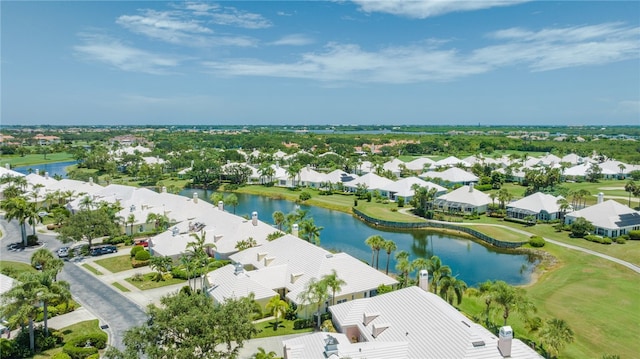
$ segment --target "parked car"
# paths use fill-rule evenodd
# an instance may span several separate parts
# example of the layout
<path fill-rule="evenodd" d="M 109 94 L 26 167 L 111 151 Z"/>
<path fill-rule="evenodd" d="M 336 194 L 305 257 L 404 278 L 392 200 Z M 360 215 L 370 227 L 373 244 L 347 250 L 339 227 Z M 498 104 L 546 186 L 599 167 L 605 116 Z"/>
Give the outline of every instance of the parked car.
<path fill-rule="evenodd" d="M 103 245 L 94 247 L 90 250 L 90 254 L 93 256 L 97 256 L 117 252 L 117 247 L 114 245 Z"/>
<path fill-rule="evenodd" d="M 135 242 L 135 245 L 139 245 L 145 247 L 145 248 L 148 247 L 148 239 L 144 239 L 146 240 L 139 240 Z"/>
<path fill-rule="evenodd" d="M 62 247 L 57 250 L 57 254 L 59 258 L 65 258 L 69 256 L 69 247 Z"/>

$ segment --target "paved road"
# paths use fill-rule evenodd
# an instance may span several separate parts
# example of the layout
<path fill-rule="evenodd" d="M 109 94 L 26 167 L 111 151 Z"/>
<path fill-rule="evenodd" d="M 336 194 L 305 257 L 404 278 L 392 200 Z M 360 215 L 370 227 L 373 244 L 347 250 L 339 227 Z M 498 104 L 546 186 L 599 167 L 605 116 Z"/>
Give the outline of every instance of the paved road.
<path fill-rule="evenodd" d="M 74 298 L 78 302 L 94 316 L 100 319 L 100 323 L 108 326 L 110 344 L 118 348 L 123 349 L 122 337 L 126 329 L 144 323 L 147 317 L 143 309 L 107 285 L 77 266 L 83 263 L 66 262 L 64 268 L 57 278 L 67 281 L 71 284 L 71 291 Z M 31 255 L 38 248 L 32 248 L 17 252 L 8 251 L 5 244 L 20 241 L 20 230 L 16 221 L 7 222 L 3 216 L 0 222 L 3 234 L 3 238 L 0 244 L 0 256 L 2 260 L 16 261 L 29 263 Z M 39 233 L 39 240 L 45 248 L 55 250 L 64 245 L 53 236 Z"/>
<path fill-rule="evenodd" d="M 133 303 L 121 294 L 72 263 L 67 263 L 60 274 L 58 278 L 68 281 L 71 285 L 73 296 L 86 308 L 90 308 L 91 312 L 103 321 L 109 325 L 110 337 L 110 341 L 112 346 L 122 349 L 124 348 L 122 342 L 124 332 L 131 327 L 144 323 L 147 319 L 145 312 L 137 305 Z"/>

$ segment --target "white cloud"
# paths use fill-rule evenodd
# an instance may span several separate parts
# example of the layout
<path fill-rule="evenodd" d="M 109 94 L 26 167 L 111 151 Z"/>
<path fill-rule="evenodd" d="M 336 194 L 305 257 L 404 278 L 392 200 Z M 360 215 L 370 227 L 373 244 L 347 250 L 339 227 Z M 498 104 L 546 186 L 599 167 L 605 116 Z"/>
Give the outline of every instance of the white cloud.
<path fill-rule="evenodd" d="M 233 26 L 250 29 L 259 29 L 271 27 L 272 23 L 260 14 L 252 13 L 229 6 L 223 6 L 213 3 L 204 3 L 188 2 L 183 5 L 177 5 L 174 7 L 184 9 L 189 11 L 194 15 L 208 17 L 210 21 L 218 25 Z"/>
<path fill-rule="evenodd" d="M 436 81 L 449 81 L 476 74 L 484 73 L 504 67 L 522 65 L 533 71 L 546 71 L 570 67 L 605 64 L 640 57 L 640 27 L 626 27 L 621 24 L 602 24 L 597 25 L 549 29 L 534 31 L 519 28 L 501 30 L 487 35 L 491 39 L 503 42 L 497 45 L 491 45 L 466 52 L 462 52 L 454 48 L 443 48 L 452 45 L 453 41 L 430 39 L 411 46 L 394 46 L 371 51 L 354 44 L 329 43 L 320 51 L 302 53 L 296 61 L 285 63 L 277 63 L 254 59 L 235 59 L 205 62 L 205 67 L 215 74 L 230 76 L 260 76 L 307 79 L 337 83 L 410 83 Z"/>
<path fill-rule="evenodd" d="M 236 59 L 226 62 L 209 62 L 203 63 L 207 68 L 218 74 L 234 76 L 261 76 L 309 79 L 332 82 L 393 83 L 408 83 L 428 81 L 447 81 L 460 77 L 484 72 L 488 70 L 482 65 L 463 63 L 455 50 L 434 50 L 429 47 L 418 46 L 400 47 L 389 47 L 377 52 L 364 51 L 358 45 L 329 43 L 321 53 L 304 53 L 300 60 L 294 63 L 271 63 L 257 60 L 245 59 Z"/>
<path fill-rule="evenodd" d="M 489 38 L 500 40 L 506 40 L 506 43 L 490 46 L 475 50 L 470 59 L 474 62 L 480 62 L 494 67 L 518 64 L 523 64 L 535 71 L 546 71 L 569 67 L 605 64 L 640 57 L 640 27 L 627 27 L 619 23 L 606 23 L 604 24 L 545 29 L 536 32 L 518 28 L 505 29 L 489 34 Z"/>
<path fill-rule="evenodd" d="M 529 1 L 531 0 L 407 0 L 351 0 L 359 6 L 361 10 L 368 13 L 377 12 L 387 13 L 399 16 L 422 19 L 441 15 L 453 12 L 470 11 L 502 6 L 510 6 Z"/>
<path fill-rule="evenodd" d="M 313 39 L 305 35 L 301 34 L 290 34 L 283 37 L 271 43 L 272 45 L 293 46 L 301 46 L 308 45 L 314 43 Z"/>
<path fill-rule="evenodd" d="M 238 46 L 243 47 L 256 46 L 257 40 L 244 36 L 220 36 L 214 35 L 214 31 L 203 25 L 203 21 L 186 15 L 185 13 L 179 10 L 173 11 L 158 11 L 146 9 L 147 10 L 141 10 L 139 15 L 123 15 L 117 18 L 116 23 L 129 30 L 135 33 L 144 35 L 151 38 L 174 44 L 196 47 L 225 46 Z M 212 7 L 191 5 L 196 7 L 192 10 L 196 13 Z"/>
<path fill-rule="evenodd" d="M 92 61 L 100 62 L 125 71 L 140 72 L 152 74 L 167 74 L 172 72 L 176 67 L 180 65 L 181 60 L 177 57 L 153 53 L 129 46 L 116 39 L 97 34 L 88 34 L 84 33 L 79 35 L 83 41 L 82 45 L 73 46 L 77 55 L 85 59 Z"/>

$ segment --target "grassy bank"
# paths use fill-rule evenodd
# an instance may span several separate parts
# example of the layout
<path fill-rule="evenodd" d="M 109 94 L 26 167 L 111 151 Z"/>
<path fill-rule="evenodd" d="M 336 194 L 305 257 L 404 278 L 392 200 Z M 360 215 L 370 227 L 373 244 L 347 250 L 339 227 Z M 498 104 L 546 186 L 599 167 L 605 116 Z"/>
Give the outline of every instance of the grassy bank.
<path fill-rule="evenodd" d="M 3 155 L 0 161 L 0 165 L 3 166 L 7 163 L 9 163 L 13 169 L 13 167 L 30 166 L 40 165 L 48 163 L 64 162 L 69 161 L 73 161 L 74 159 L 73 155 L 69 153 L 52 153 L 46 155 L 46 159 L 43 154 L 29 154 L 22 157 L 18 155 L 14 156 L 9 156 Z"/>

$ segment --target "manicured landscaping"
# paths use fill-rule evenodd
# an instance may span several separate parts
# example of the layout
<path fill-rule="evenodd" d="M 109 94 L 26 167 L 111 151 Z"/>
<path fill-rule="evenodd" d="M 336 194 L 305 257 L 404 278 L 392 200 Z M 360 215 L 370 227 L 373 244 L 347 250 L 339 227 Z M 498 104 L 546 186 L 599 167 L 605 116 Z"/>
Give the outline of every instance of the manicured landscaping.
<path fill-rule="evenodd" d="M 117 256 L 96 260 L 95 263 L 103 267 L 113 273 L 115 273 L 133 269 L 131 262 L 131 256 L 127 254 L 125 255 Z"/>
<path fill-rule="evenodd" d="M 121 284 L 117 282 L 113 282 L 112 285 L 118 289 L 123 292 L 130 292 L 130 290 Z"/>
<path fill-rule="evenodd" d="M 186 280 L 179 279 L 177 278 L 173 278 L 161 281 L 154 281 L 153 278 L 155 278 L 156 273 L 147 273 L 139 276 L 141 280 L 136 280 L 136 276 L 127 278 L 125 280 L 141 290 L 145 290 L 168 286 L 182 283 L 186 283 Z"/>
<path fill-rule="evenodd" d="M 458 225 L 471 228 L 479 232 L 504 242 L 526 242 L 530 240 L 529 236 L 504 228 L 494 226 L 490 225 L 471 225 L 463 223 L 455 223 Z"/>
<path fill-rule="evenodd" d="M 10 261 L 0 261 L 0 272 L 10 277 L 15 278 L 21 273 L 27 271 L 36 272 L 36 269 L 29 264 L 20 262 Z"/>
<path fill-rule="evenodd" d="M 64 342 L 68 342 L 85 335 L 104 333 L 104 332 L 99 326 L 99 321 L 96 319 L 77 323 L 63 328 L 57 329 L 64 335 Z M 50 358 L 55 354 L 63 351 L 63 347 L 59 347 L 42 352 L 34 356 L 34 359 L 41 359 Z"/>
<path fill-rule="evenodd" d="M 95 275 L 102 275 L 102 273 L 94 267 L 86 263 L 81 265 L 83 267 L 91 272 Z"/>
<path fill-rule="evenodd" d="M 312 332 L 314 328 L 297 329 L 299 330 L 293 329 L 293 325 L 294 321 L 288 320 L 279 320 L 278 326 L 276 330 L 274 330 L 274 319 L 266 321 L 255 323 L 256 328 L 259 332 L 253 338 L 260 338 L 293 334 L 298 334 Z"/>
<path fill-rule="evenodd" d="M 64 162 L 69 161 L 73 161 L 74 159 L 73 155 L 69 153 L 50 153 L 46 155 L 46 160 L 43 154 L 28 154 L 22 157 L 18 155 L 14 156 L 3 156 L 2 160 L 0 163 L 3 167 L 6 162 L 10 164 L 12 168 L 14 167 L 18 167 L 36 165 L 40 165 L 48 163 Z"/>

